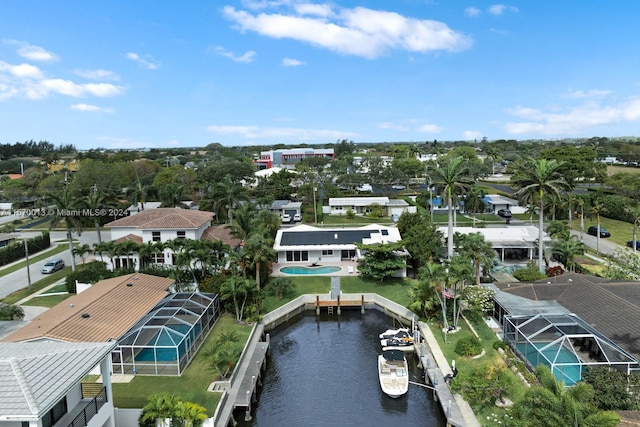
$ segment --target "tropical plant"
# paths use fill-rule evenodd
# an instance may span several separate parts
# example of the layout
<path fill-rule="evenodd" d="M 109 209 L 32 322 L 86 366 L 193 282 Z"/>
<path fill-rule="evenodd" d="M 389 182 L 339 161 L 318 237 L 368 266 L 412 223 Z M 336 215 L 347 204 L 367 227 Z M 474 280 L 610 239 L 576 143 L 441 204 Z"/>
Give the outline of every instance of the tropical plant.
<path fill-rule="evenodd" d="M 576 255 L 581 255 L 585 253 L 585 244 L 579 240 L 577 236 L 567 236 L 569 237 L 554 240 L 551 247 L 552 253 L 564 266 L 567 271 L 575 271 L 576 264 L 575 259 Z"/>
<path fill-rule="evenodd" d="M 464 209 L 467 214 L 471 213 L 473 222 L 473 227 L 477 226 L 476 225 L 476 214 L 484 212 L 486 207 L 484 200 L 485 194 L 484 190 L 475 186 L 473 186 L 467 194 L 463 197 L 464 205 Z"/>
<path fill-rule="evenodd" d="M 243 320 L 245 307 L 249 298 L 253 295 L 256 289 L 256 284 L 254 281 L 238 276 L 232 276 L 223 282 L 220 289 L 220 297 L 222 301 L 232 301 L 236 317 L 236 321 L 240 322 Z"/>
<path fill-rule="evenodd" d="M 453 212 L 458 196 L 464 194 L 470 187 L 473 181 L 470 176 L 466 163 L 462 157 L 455 157 L 450 159 L 444 164 L 428 170 L 428 174 L 431 178 L 437 192 L 443 197 L 448 209 L 447 255 L 450 259 L 453 255 L 454 242 L 453 244 Z"/>
<path fill-rule="evenodd" d="M 532 200 L 537 197 L 539 205 L 539 215 L 538 258 L 538 268 L 543 272 L 545 268 L 544 258 L 544 204 L 546 195 L 553 195 L 559 198 L 562 191 L 566 189 L 568 186 L 558 169 L 563 165 L 555 160 L 539 159 L 530 158 L 524 163 L 523 167 L 519 168 L 511 178 L 511 182 L 514 187 L 518 189 L 514 194 L 521 200 Z"/>
<path fill-rule="evenodd" d="M 8 304 L 0 303 L 0 321 L 24 320 L 25 314 L 23 308 L 18 305 L 12 304 Z"/>
<path fill-rule="evenodd" d="M 468 234 L 454 233 L 454 240 L 458 253 L 467 257 L 472 260 L 474 268 L 475 284 L 480 286 L 480 280 L 483 269 L 489 270 L 494 266 L 497 254 L 491 243 L 486 241 L 482 233 L 470 233 Z"/>
<path fill-rule="evenodd" d="M 626 208 L 625 210 L 630 219 L 632 223 L 632 246 L 634 253 L 637 248 L 637 227 L 640 226 L 640 204 L 635 206 Z"/>
<path fill-rule="evenodd" d="M 448 329 L 448 325 L 446 307 L 446 292 L 444 287 L 448 273 L 442 265 L 430 262 L 420 269 L 418 281 L 413 281 L 409 292 L 412 302 L 408 307 L 413 311 L 418 313 L 421 312 L 427 317 L 431 311 L 439 306 L 442 310 L 443 321 L 445 329 Z"/>
<path fill-rule="evenodd" d="M 82 200 L 73 195 L 67 184 L 60 193 L 50 195 L 55 207 L 55 214 L 51 217 L 50 228 L 54 228 L 61 221 L 65 224 L 69 248 L 69 253 L 71 257 L 72 271 L 76 271 L 76 266 L 73 251 L 74 247 L 73 244 L 72 231 L 74 230 L 79 233 L 82 232 L 78 212 L 82 207 Z"/>
<path fill-rule="evenodd" d="M 261 267 L 275 261 L 277 255 L 273 248 L 273 242 L 260 234 L 254 234 L 247 239 L 244 248 L 246 256 L 251 260 L 251 264 L 255 269 L 255 275 L 257 288 L 259 292 L 261 288 Z"/>
<path fill-rule="evenodd" d="M 218 211 L 222 209 L 226 209 L 229 225 L 233 225 L 233 210 L 237 203 L 247 199 L 245 187 L 238 181 L 234 181 L 228 174 L 223 180 L 214 184 L 208 196 L 213 202 L 213 207 Z"/>
<path fill-rule="evenodd" d="M 73 252 L 72 250 L 74 256 L 77 256 L 81 258 L 83 267 L 84 269 L 85 263 L 85 255 L 86 255 L 93 252 L 92 251 L 91 247 L 87 244 L 82 244 L 82 245 L 75 247 L 74 246 Z"/>
<path fill-rule="evenodd" d="M 597 226 L 596 247 L 596 253 L 599 254 L 599 250 L 601 234 L 601 225 L 600 221 L 603 214 L 607 212 L 607 210 L 602 202 L 598 200 L 595 200 L 591 207 L 589 211 L 591 215 L 596 215 Z"/>
<path fill-rule="evenodd" d="M 384 281 L 384 279 L 390 277 L 399 270 L 406 266 L 405 259 L 406 254 L 403 251 L 403 246 L 401 242 L 396 243 L 380 244 L 366 244 L 356 243 L 356 246 L 363 252 L 364 256 L 358 260 L 358 268 L 361 275 L 375 280 Z"/>
<path fill-rule="evenodd" d="M 524 397 L 515 403 L 512 409 L 513 425 L 520 427 L 564 427 L 568 426 L 611 427 L 617 426 L 621 418 L 614 412 L 608 412 L 600 410 L 593 404 L 594 394 L 593 388 L 585 382 L 579 382 L 567 389 L 564 383 L 558 380 L 547 366 L 538 364 L 535 373 L 540 385 L 533 386 L 526 391 Z"/>

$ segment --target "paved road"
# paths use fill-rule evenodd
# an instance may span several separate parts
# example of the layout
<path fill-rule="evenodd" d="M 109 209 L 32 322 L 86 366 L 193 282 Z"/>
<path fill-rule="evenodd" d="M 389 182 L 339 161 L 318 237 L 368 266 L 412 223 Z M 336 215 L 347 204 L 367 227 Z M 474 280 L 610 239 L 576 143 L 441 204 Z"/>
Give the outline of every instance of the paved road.
<path fill-rule="evenodd" d="M 29 281 L 26 267 L 25 267 L 0 278 L 0 299 L 18 290 L 28 287 Z M 62 231 L 52 231 L 50 234 L 52 246 L 60 242 L 64 242 L 66 250 L 56 255 L 56 257 L 62 259 L 67 266 L 71 265 L 71 256 L 68 250 L 68 246 L 66 232 Z M 97 236 L 97 232 L 93 231 L 84 232 L 79 236 L 75 232 L 72 237 L 81 244 L 88 244 L 92 247 L 98 241 Z M 46 260 L 30 263 L 29 270 L 32 284 L 41 279 L 45 276 L 40 271 Z M 29 238 L 40 235 L 42 231 L 26 231 L 17 233 L 22 238 Z M 103 241 L 110 240 L 110 234 L 108 230 L 101 233 Z"/>

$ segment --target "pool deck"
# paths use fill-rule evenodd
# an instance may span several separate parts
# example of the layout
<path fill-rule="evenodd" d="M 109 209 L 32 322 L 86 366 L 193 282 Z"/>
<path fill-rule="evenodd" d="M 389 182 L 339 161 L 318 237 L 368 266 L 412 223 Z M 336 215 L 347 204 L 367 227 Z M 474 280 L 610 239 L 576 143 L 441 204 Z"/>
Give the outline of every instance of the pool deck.
<path fill-rule="evenodd" d="M 273 264 L 272 269 L 271 276 L 285 277 L 290 276 L 308 276 L 312 275 L 323 276 L 358 276 L 358 263 L 353 261 L 331 262 L 321 262 L 313 266 L 311 262 L 306 261 L 304 262 L 281 263 Z M 284 273 L 279 270 L 284 267 L 341 267 L 340 271 L 322 274 L 294 274 Z"/>

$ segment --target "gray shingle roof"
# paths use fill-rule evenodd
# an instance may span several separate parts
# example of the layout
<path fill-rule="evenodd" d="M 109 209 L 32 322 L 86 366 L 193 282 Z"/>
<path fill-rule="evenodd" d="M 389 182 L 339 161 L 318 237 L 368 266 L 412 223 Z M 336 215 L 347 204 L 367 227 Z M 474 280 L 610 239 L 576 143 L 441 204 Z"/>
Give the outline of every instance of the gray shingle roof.
<path fill-rule="evenodd" d="M 70 343 L 47 340 L 33 342 L 13 343 L 0 343 L 0 416 L 22 417 L 32 419 L 41 417 L 48 411 L 75 385 L 115 348 L 117 342 L 99 343 Z"/>

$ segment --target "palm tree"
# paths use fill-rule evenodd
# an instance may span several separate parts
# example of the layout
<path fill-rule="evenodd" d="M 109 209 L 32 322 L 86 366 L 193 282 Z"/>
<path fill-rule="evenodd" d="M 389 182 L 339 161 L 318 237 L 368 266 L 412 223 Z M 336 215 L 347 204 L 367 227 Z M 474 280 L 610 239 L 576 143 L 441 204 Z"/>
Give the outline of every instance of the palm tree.
<path fill-rule="evenodd" d="M 8 304 L 0 303 L 0 321 L 4 321 L 23 320 L 25 315 L 23 308 L 21 306 L 13 304 Z"/>
<path fill-rule="evenodd" d="M 582 198 L 577 198 L 576 204 L 580 207 L 580 240 L 583 241 L 584 235 L 584 214 L 585 200 Z"/>
<path fill-rule="evenodd" d="M 256 287 L 256 283 L 254 281 L 238 276 L 233 276 L 223 282 L 220 288 L 220 297 L 222 301 L 232 300 L 236 315 L 236 321 L 241 322 L 243 318 L 244 310 L 247 301 L 250 295 Z"/>
<path fill-rule="evenodd" d="M 50 195 L 55 207 L 56 213 L 52 218 L 50 224 L 50 228 L 54 228 L 60 221 L 63 221 L 67 230 L 67 236 L 69 248 L 69 252 L 71 257 L 72 271 L 76 270 L 75 260 L 73 251 L 74 247 L 73 245 L 72 230 L 76 230 L 79 234 L 81 231 L 81 226 L 78 220 L 79 216 L 77 213 L 82 207 L 82 203 L 81 199 L 75 197 L 71 192 L 67 184 L 60 193 Z"/>
<path fill-rule="evenodd" d="M 116 254 L 120 256 L 125 256 L 126 260 L 126 268 L 130 267 L 130 263 L 134 263 L 138 257 L 132 256 L 137 253 L 141 244 L 131 240 L 126 240 L 119 243 L 115 245 Z"/>
<path fill-rule="evenodd" d="M 449 259 L 453 256 L 453 207 L 458 195 L 463 194 L 469 189 L 472 183 L 472 179 L 469 175 L 469 171 L 462 157 L 454 157 L 445 164 L 437 166 L 430 171 L 430 175 L 438 193 L 445 197 L 448 210 L 448 225 L 447 248 L 447 255 Z"/>
<path fill-rule="evenodd" d="M 245 242 L 245 251 L 247 255 L 251 260 L 252 265 L 255 267 L 256 281 L 258 292 L 261 288 L 261 264 L 275 261 L 276 254 L 273 248 L 273 242 L 259 234 L 254 234 Z"/>
<path fill-rule="evenodd" d="M 163 207 L 185 207 L 182 201 L 184 197 L 185 187 L 184 185 L 178 182 L 170 182 L 164 186 L 160 189 L 159 194 Z"/>
<path fill-rule="evenodd" d="M 552 195 L 559 196 L 562 190 L 567 188 L 567 184 L 558 169 L 562 164 L 555 160 L 537 159 L 530 158 L 524 165 L 524 167 L 519 170 L 512 176 L 511 181 L 513 186 L 518 189 L 515 194 L 520 200 L 531 200 L 536 193 L 539 207 L 538 266 L 541 272 L 544 272 L 545 265 L 543 257 L 544 245 L 544 228 L 543 224 L 544 218 L 544 203 L 546 195 Z"/>
<path fill-rule="evenodd" d="M 81 258 L 83 267 L 84 269 L 85 263 L 85 255 L 92 252 L 91 248 L 88 244 L 84 244 L 74 248 L 73 251 L 74 256 L 77 256 Z"/>
<path fill-rule="evenodd" d="M 590 214 L 595 215 L 597 220 L 596 253 L 599 254 L 600 233 L 601 228 L 600 223 L 600 219 L 602 214 L 606 213 L 607 211 L 604 205 L 601 201 L 596 200 L 592 205 L 590 209 Z"/>
<path fill-rule="evenodd" d="M 140 202 L 140 210 L 144 211 L 144 205 L 148 191 L 148 190 L 142 183 L 139 178 L 135 181 L 135 186 L 132 188 L 127 190 L 127 194 L 128 198 L 132 205 L 137 206 Z"/>
<path fill-rule="evenodd" d="M 512 407 L 513 425 L 520 427 L 564 427 L 571 426 L 576 427 L 583 426 L 616 427 L 620 421 L 619 415 L 612 411 L 600 411 L 592 402 L 594 392 L 592 386 L 585 382 L 581 381 L 569 388 L 565 388 L 565 384 L 557 379 L 546 365 L 538 365 L 535 372 L 540 385 L 533 386 L 526 391 L 524 397 Z"/>
<path fill-rule="evenodd" d="M 97 233 L 98 243 L 102 243 L 101 234 L 100 222 L 101 220 L 101 215 L 96 214 L 107 205 L 105 196 L 101 196 L 98 191 L 96 186 L 94 186 L 94 190 L 85 198 L 84 202 L 85 206 L 93 212 L 94 225 L 95 225 Z"/>
<path fill-rule="evenodd" d="M 413 285 L 410 292 L 414 301 L 409 307 L 414 311 L 420 307 L 426 314 L 426 310 L 432 308 L 436 305 L 433 298 L 438 302 L 442 310 L 444 328 L 448 330 L 448 325 L 446 305 L 446 293 L 444 287 L 447 280 L 448 271 L 440 264 L 430 262 L 420 269 L 418 283 Z"/>
<path fill-rule="evenodd" d="M 637 227 L 640 226 L 640 205 L 635 205 L 637 206 L 625 208 L 626 213 L 628 214 L 632 222 L 633 226 L 633 232 L 632 236 L 633 236 L 632 242 L 633 246 L 632 246 L 635 253 L 637 249 Z"/>
<path fill-rule="evenodd" d="M 156 393 L 150 396 L 143 408 L 139 420 L 139 424 L 142 426 L 151 426 L 155 427 L 160 420 L 160 425 L 165 426 L 164 420 L 169 419 L 173 420 L 175 417 L 175 411 L 180 400 L 176 395 L 164 392 Z"/>
<path fill-rule="evenodd" d="M 234 214 L 235 223 L 226 226 L 230 229 L 230 233 L 235 237 L 241 240 L 246 240 L 252 232 L 253 230 L 257 214 L 257 208 L 251 203 L 244 203 L 234 210 Z"/>
<path fill-rule="evenodd" d="M 475 229 L 476 223 L 476 214 L 481 213 L 485 211 L 486 206 L 484 202 L 485 192 L 481 189 L 474 186 L 470 190 L 463 198 L 464 202 L 464 208 L 466 213 L 471 213 L 473 220 L 473 226 Z"/>
<path fill-rule="evenodd" d="M 458 253 L 467 257 L 472 261 L 474 269 L 475 284 L 479 286 L 483 266 L 485 269 L 489 269 L 493 266 L 496 256 L 496 252 L 491 243 L 486 241 L 482 233 L 472 233 L 464 235 L 457 232 L 454 237 L 456 242 L 456 246 Z"/>
<path fill-rule="evenodd" d="M 246 200 L 246 190 L 240 182 L 234 181 L 232 179 L 229 175 L 226 175 L 222 181 L 217 183 L 212 187 L 210 195 L 211 199 L 214 201 L 213 204 L 216 210 L 222 209 L 226 209 L 229 222 L 229 225 L 233 225 L 233 209 L 239 201 Z"/>
<path fill-rule="evenodd" d="M 175 409 L 175 413 L 177 417 L 182 420 L 181 427 L 200 427 L 207 418 L 207 414 L 205 408 L 197 404 L 190 402 L 179 402 Z"/>
<path fill-rule="evenodd" d="M 555 240 L 552 244 L 552 254 L 563 263 L 566 271 L 575 271 L 575 256 L 584 254 L 585 250 L 585 246 L 583 242 L 579 241 L 576 236 L 566 236 L 568 237 Z"/>

